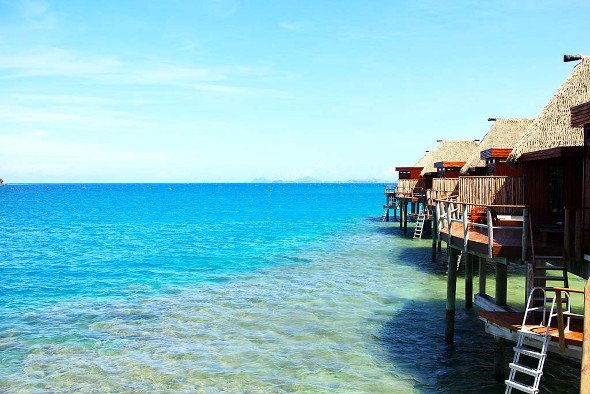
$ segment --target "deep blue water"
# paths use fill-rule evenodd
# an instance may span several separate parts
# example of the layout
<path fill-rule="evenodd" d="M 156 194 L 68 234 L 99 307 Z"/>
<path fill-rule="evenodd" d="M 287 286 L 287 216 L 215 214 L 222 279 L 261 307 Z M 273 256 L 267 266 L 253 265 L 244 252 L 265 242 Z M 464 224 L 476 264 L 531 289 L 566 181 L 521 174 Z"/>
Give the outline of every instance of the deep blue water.
<path fill-rule="evenodd" d="M 430 260 L 430 240 L 415 241 L 402 235 L 397 223 L 379 223 L 384 198 L 382 184 L 69 184 L 65 185 L 7 185 L 0 188 L 0 392 L 126 391 L 283 392 L 499 392 L 503 385 L 492 380 L 492 339 L 484 333 L 475 311 L 461 308 L 462 288 L 458 289 L 456 346 L 444 345 L 445 265 Z M 549 391 L 575 392 L 577 364 L 550 357 L 542 388 Z M 511 270 L 512 298 L 521 299 L 522 270 Z"/>

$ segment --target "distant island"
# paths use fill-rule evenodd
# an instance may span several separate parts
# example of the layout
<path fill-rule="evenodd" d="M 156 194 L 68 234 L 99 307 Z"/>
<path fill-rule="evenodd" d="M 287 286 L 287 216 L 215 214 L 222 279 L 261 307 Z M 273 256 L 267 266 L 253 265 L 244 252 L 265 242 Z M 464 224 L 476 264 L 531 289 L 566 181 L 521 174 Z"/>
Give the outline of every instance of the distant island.
<path fill-rule="evenodd" d="M 381 179 L 373 178 L 359 179 L 355 179 L 344 181 L 325 181 L 321 180 L 311 177 L 305 177 L 299 178 L 295 180 L 271 180 L 264 177 L 260 177 L 252 180 L 251 183 L 387 183 L 389 182 Z"/>

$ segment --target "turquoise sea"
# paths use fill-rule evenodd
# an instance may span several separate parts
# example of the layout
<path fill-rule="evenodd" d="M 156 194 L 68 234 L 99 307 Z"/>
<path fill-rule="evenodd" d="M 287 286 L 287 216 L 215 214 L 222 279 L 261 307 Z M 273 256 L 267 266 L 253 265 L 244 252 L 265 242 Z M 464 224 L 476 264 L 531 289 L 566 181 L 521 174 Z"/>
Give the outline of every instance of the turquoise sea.
<path fill-rule="evenodd" d="M 446 265 L 430 259 L 430 240 L 416 241 L 402 236 L 398 223 L 379 223 L 384 198 L 381 184 L 53 184 L 49 185 L 7 185 L 0 188 L 0 392 L 263 392 L 357 392 L 414 393 L 503 392 L 504 386 L 493 379 L 493 339 L 484 333 L 476 311 L 463 308 L 462 273 L 459 278 L 455 346 L 444 344 Z M 577 392 L 578 363 L 550 355 L 542 382 L 542 392 Z M 510 267 L 511 299 L 518 304 L 523 296 L 522 267 Z M 490 270 L 489 287 L 493 288 L 493 274 Z"/>

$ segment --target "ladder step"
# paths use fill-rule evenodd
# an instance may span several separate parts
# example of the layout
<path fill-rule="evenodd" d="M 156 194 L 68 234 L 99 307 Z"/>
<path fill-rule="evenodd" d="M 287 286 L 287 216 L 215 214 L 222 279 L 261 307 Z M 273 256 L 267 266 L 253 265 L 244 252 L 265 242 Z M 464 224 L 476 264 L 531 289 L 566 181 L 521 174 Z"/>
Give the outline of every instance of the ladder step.
<path fill-rule="evenodd" d="M 562 276 L 534 276 L 534 279 L 537 280 L 542 280 L 558 281 L 563 281 L 566 279 Z"/>
<path fill-rule="evenodd" d="M 562 261 L 563 260 L 563 256 L 559 255 L 538 255 L 534 256 L 535 260 L 558 260 Z"/>
<path fill-rule="evenodd" d="M 543 353 L 536 351 L 520 346 L 516 346 L 512 348 L 514 351 L 527 356 L 539 359 L 543 358 L 545 356 Z"/>
<path fill-rule="evenodd" d="M 518 382 L 507 380 L 505 380 L 505 384 L 510 387 L 517 389 L 526 393 L 535 394 L 539 392 L 539 390 L 527 385 Z"/>
<path fill-rule="evenodd" d="M 536 265 L 535 270 L 563 270 L 564 268 L 563 266 L 547 265 L 545 266 L 537 266 Z"/>
<path fill-rule="evenodd" d="M 543 372 L 536 369 L 532 368 L 519 364 L 513 363 L 509 363 L 509 368 L 513 369 L 516 371 L 532 376 L 537 376 L 542 375 Z"/>

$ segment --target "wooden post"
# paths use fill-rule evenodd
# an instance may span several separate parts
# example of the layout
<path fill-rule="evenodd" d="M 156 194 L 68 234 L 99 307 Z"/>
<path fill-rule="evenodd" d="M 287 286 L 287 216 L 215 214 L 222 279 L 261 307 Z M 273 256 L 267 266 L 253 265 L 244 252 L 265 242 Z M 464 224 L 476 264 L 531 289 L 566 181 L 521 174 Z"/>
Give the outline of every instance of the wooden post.
<path fill-rule="evenodd" d="M 396 209 L 397 202 L 395 196 L 393 200 L 394 214 L 394 221 L 397 220 L 397 207 Z"/>
<path fill-rule="evenodd" d="M 559 341 L 559 345 L 560 353 L 565 354 L 566 350 L 564 328 L 563 307 L 561 294 L 561 290 L 556 290 L 556 297 L 558 325 Z"/>
<path fill-rule="evenodd" d="M 581 375 L 580 394 L 585 394 L 590 392 L 590 280 L 588 280 L 584 289 L 584 312 L 583 337 L 582 352 Z"/>
<path fill-rule="evenodd" d="M 434 209 L 434 215 L 432 219 L 433 223 L 432 230 L 432 260 L 436 260 L 436 244 L 438 236 L 438 222 L 437 213 L 438 209 Z"/>
<path fill-rule="evenodd" d="M 570 212 L 569 208 L 565 207 L 564 218 L 564 249 L 566 256 L 566 262 L 567 260 L 568 262 L 571 257 L 571 247 L 570 249 L 571 242 L 570 237 L 571 237 L 570 233 L 571 233 L 570 229 L 571 225 L 570 220 Z"/>
<path fill-rule="evenodd" d="M 404 215 L 403 213 L 404 201 L 403 199 L 399 201 L 399 210 L 400 218 L 399 225 L 400 223 L 400 228 L 403 228 L 403 219 Z"/>
<path fill-rule="evenodd" d="M 472 307 L 473 299 L 473 262 L 474 256 L 470 254 L 465 254 L 465 306 L 468 310 Z"/>
<path fill-rule="evenodd" d="M 446 206 L 447 217 L 448 235 L 448 246 L 452 246 L 452 222 L 451 213 L 452 209 L 451 207 L 452 203 L 447 201 Z"/>
<path fill-rule="evenodd" d="M 501 381 L 505 379 L 505 338 L 495 337 L 494 339 L 495 343 L 494 362 L 494 376 L 497 380 Z"/>
<path fill-rule="evenodd" d="M 496 284 L 495 301 L 496 305 L 502 306 L 506 305 L 507 299 L 507 265 L 496 261 Z"/>
<path fill-rule="evenodd" d="M 534 280 L 534 271 L 533 264 L 532 262 L 528 262 L 526 266 L 525 293 L 524 305 L 527 305 L 529 295 L 535 285 Z"/>
<path fill-rule="evenodd" d="M 408 215 L 408 201 L 405 201 L 404 208 L 404 234 L 407 233 L 407 229 Z"/>
<path fill-rule="evenodd" d="M 529 217 L 528 208 L 524 207 L 526 208 L 523 208 L 523 216 L 522 237 L 522 241 L 521 246 L 522 248 L 521 253 L 522 251 L 521 259 L 523 263 L 527 261 L 527 256 L 528 242 L 528 223 Z"/>
<path fill-rule="evenodd" d="M 582 236 L 582 209 L 575 209 L 575 221 L 574 240 L 575 260 L 579 262 L 583 259 L 582 250 L 583 241 Z"/>
<path fill-rule="evenodd" d="M 454 341 L 454 323 L 455 313 L 456 291 L 457 267 L 458 251 L 452 247 L 448 247 L 448 262 L 447 285 L 446 315 L 445 336 L 445 342 L 451 345 Z"/>
<path fill-rule="evenodd" d="M 493 258 L 493 225 L 491 209 L 487 207 L 487 217 L 488 237 L 488 258 Z"/>
<path fill-rule="evenodd" d="M 479 265 L 478 269 L 479 281 L 479 294 L 482 295 L 482 296 L 486 294 L 486 264 L 487 260 L 483 257 L 479 257 Z"/>

